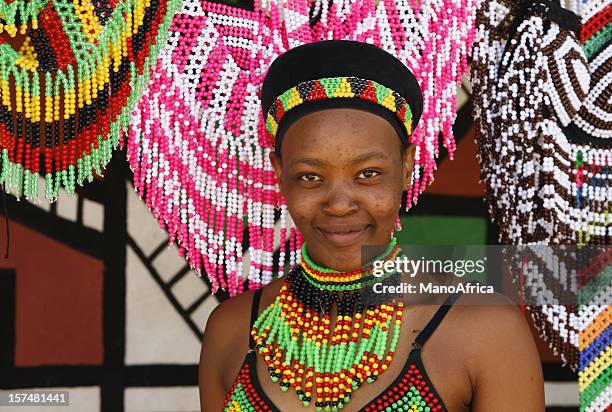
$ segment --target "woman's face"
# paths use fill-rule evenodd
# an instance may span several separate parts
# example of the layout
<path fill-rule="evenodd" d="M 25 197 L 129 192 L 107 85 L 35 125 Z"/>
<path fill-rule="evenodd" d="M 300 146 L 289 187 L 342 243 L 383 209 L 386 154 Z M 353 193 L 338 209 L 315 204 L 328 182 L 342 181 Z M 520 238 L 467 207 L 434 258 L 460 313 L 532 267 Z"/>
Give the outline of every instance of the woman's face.
<path fill-rule="evenodd" d="M 309 254 L 316 263 L 341 271 L 357 270 L 361 264 L 361 247 L 367 245 L 386 247 L 400 207 L 402 191 L 409 185 L 414 156 L 414 147 L 409 148 L 403 158 L 401 152 L 401 143 L 394 128 L 384 119 L 372 113 L 354 109 L 337 108 L 314 112 L 301 118 L 290 126 L 283 139 L 280 158 L 272 152 L 270 159 L 279 180 L 280 189 L 286 200 L 289 212 L 307 244 Z M 363 256 L 369 260 L 375 256 Z"/>

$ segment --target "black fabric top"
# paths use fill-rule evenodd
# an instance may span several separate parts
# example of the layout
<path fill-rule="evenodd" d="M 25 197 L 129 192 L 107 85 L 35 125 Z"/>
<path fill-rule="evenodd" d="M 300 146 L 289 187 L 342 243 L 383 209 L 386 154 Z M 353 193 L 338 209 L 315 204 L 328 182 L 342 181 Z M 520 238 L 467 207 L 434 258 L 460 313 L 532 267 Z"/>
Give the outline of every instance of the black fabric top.
<path fill-rule="evenodd" d="M 422 92 L 414 75 L 404 64 L 391 54 L 372 44 L 348 40 L 326 40 L 298 46 L 282 54 L 271 65 L 262 85 L 262 110 L 265 117 L 278 96 L 302 82 L 324 78 L 350 76 L 374 81 L 393 90 L 406 99 L 411 109 L 413 118 L 412 122 L 414 130 L 422 113 Z M 407 139 L 407 131 L 393 112 L 375 103 L 355 98 L 338 98 L 306 102 L 288 111 L 280 122 L 276 136 L 277 150 L 280 146 L 284 133 L 292 123 L 305 115 L 316 111 L 334 107 L 345 107 L 365 110 L 383 117 L 391 123 L 401 137 Z"/>

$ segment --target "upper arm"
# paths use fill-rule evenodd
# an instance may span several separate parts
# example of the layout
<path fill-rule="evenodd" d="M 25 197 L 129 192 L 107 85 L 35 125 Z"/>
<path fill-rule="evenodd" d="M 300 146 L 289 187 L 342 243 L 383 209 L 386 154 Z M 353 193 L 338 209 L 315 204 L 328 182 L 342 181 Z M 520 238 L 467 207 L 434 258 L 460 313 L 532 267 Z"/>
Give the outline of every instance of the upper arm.
<path fill-rule="evenodd" d="M 223 403 L 226 391 L 223 385 L 220 364 L 220 342 L 222 335 L 223 310 L 221 306 L 217 306 L 210 315 L 205 328 L 200 356 L 199 369 L 199 384 L 200 404 L 202 412 L 223 410 Z"/>
<path fill-rule="evenodd" d="M 500 305 L 487 307 L 485 316 L 479 327 L 482 332 L 482 339 L 477 340 L 480 348 L 476 363 L 473 380 L 473 386 L 472 411 L 477 412 L 496 411 L 501 412 L 510 411 L 541 412 L 545 410 L 544 387 L 540 358 L 532 335 L 525 318 L 515 306 L 507 305 Z"/>
<path fill-rule="evenodd" d="M 206 412 L 224 410 L 223 401 L 242 365 L 243 356 L 237 356 L 238 354 L 245 355 L 248 349 L 249 320 L 252 292 L 245 292 L 238 296 L 224 301 L 213 310 L 208 319 L 203 337 L 199 368 L 199 387 L 201 411 Z"/>

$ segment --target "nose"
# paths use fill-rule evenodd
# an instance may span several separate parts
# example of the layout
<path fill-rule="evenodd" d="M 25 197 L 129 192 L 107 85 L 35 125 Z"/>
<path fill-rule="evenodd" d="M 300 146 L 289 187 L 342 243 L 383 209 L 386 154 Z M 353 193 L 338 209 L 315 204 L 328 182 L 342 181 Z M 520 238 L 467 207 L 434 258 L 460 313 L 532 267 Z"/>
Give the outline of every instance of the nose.
<path fill-rule="evenodd" d="M 327 194 L 327 197 L 322 209 L 323 212 L 329 215 L 336 216 L 342 216 L 349 215 L 356 212 L 359 207 L 353 196 L 351 194 L 346 188 L 336 186 L 330 188 Z"/>

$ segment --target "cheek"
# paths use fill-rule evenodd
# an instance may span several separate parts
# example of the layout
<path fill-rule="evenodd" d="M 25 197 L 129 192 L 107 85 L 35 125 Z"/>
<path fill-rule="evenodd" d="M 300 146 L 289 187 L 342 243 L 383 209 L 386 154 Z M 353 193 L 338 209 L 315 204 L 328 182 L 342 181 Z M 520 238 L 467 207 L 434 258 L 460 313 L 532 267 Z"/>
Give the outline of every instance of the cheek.
<path fill-rule="evenodd" d="M 380 219 L 392 218 L 394 219 L 399 209 L 400 203 L 400 196 L 398 196 L 393 193 L 390 193 L 382 195 L 373 198 L 370 208 L 373 215 Z"/>
<path fill-rule="evenodd" d="M 401 184 L 401 179 L 392 179 L 386 184 L 375 188 L 363 199 L 369 204 L 369 208 L 372 214 L 380 218 L 391 217 L 394 219 L 399 209 L 402 197 Z"/>
<path fill-rule="evenodd" d="M 287 207 L 292 219 L 298 227 L 304 227 L 307 225 L 303 224 L 312 220 L 320 207 L 317 200 L 308 191 L 292 189 L 286 190 L 285 197 L 287 203 Z"/>

